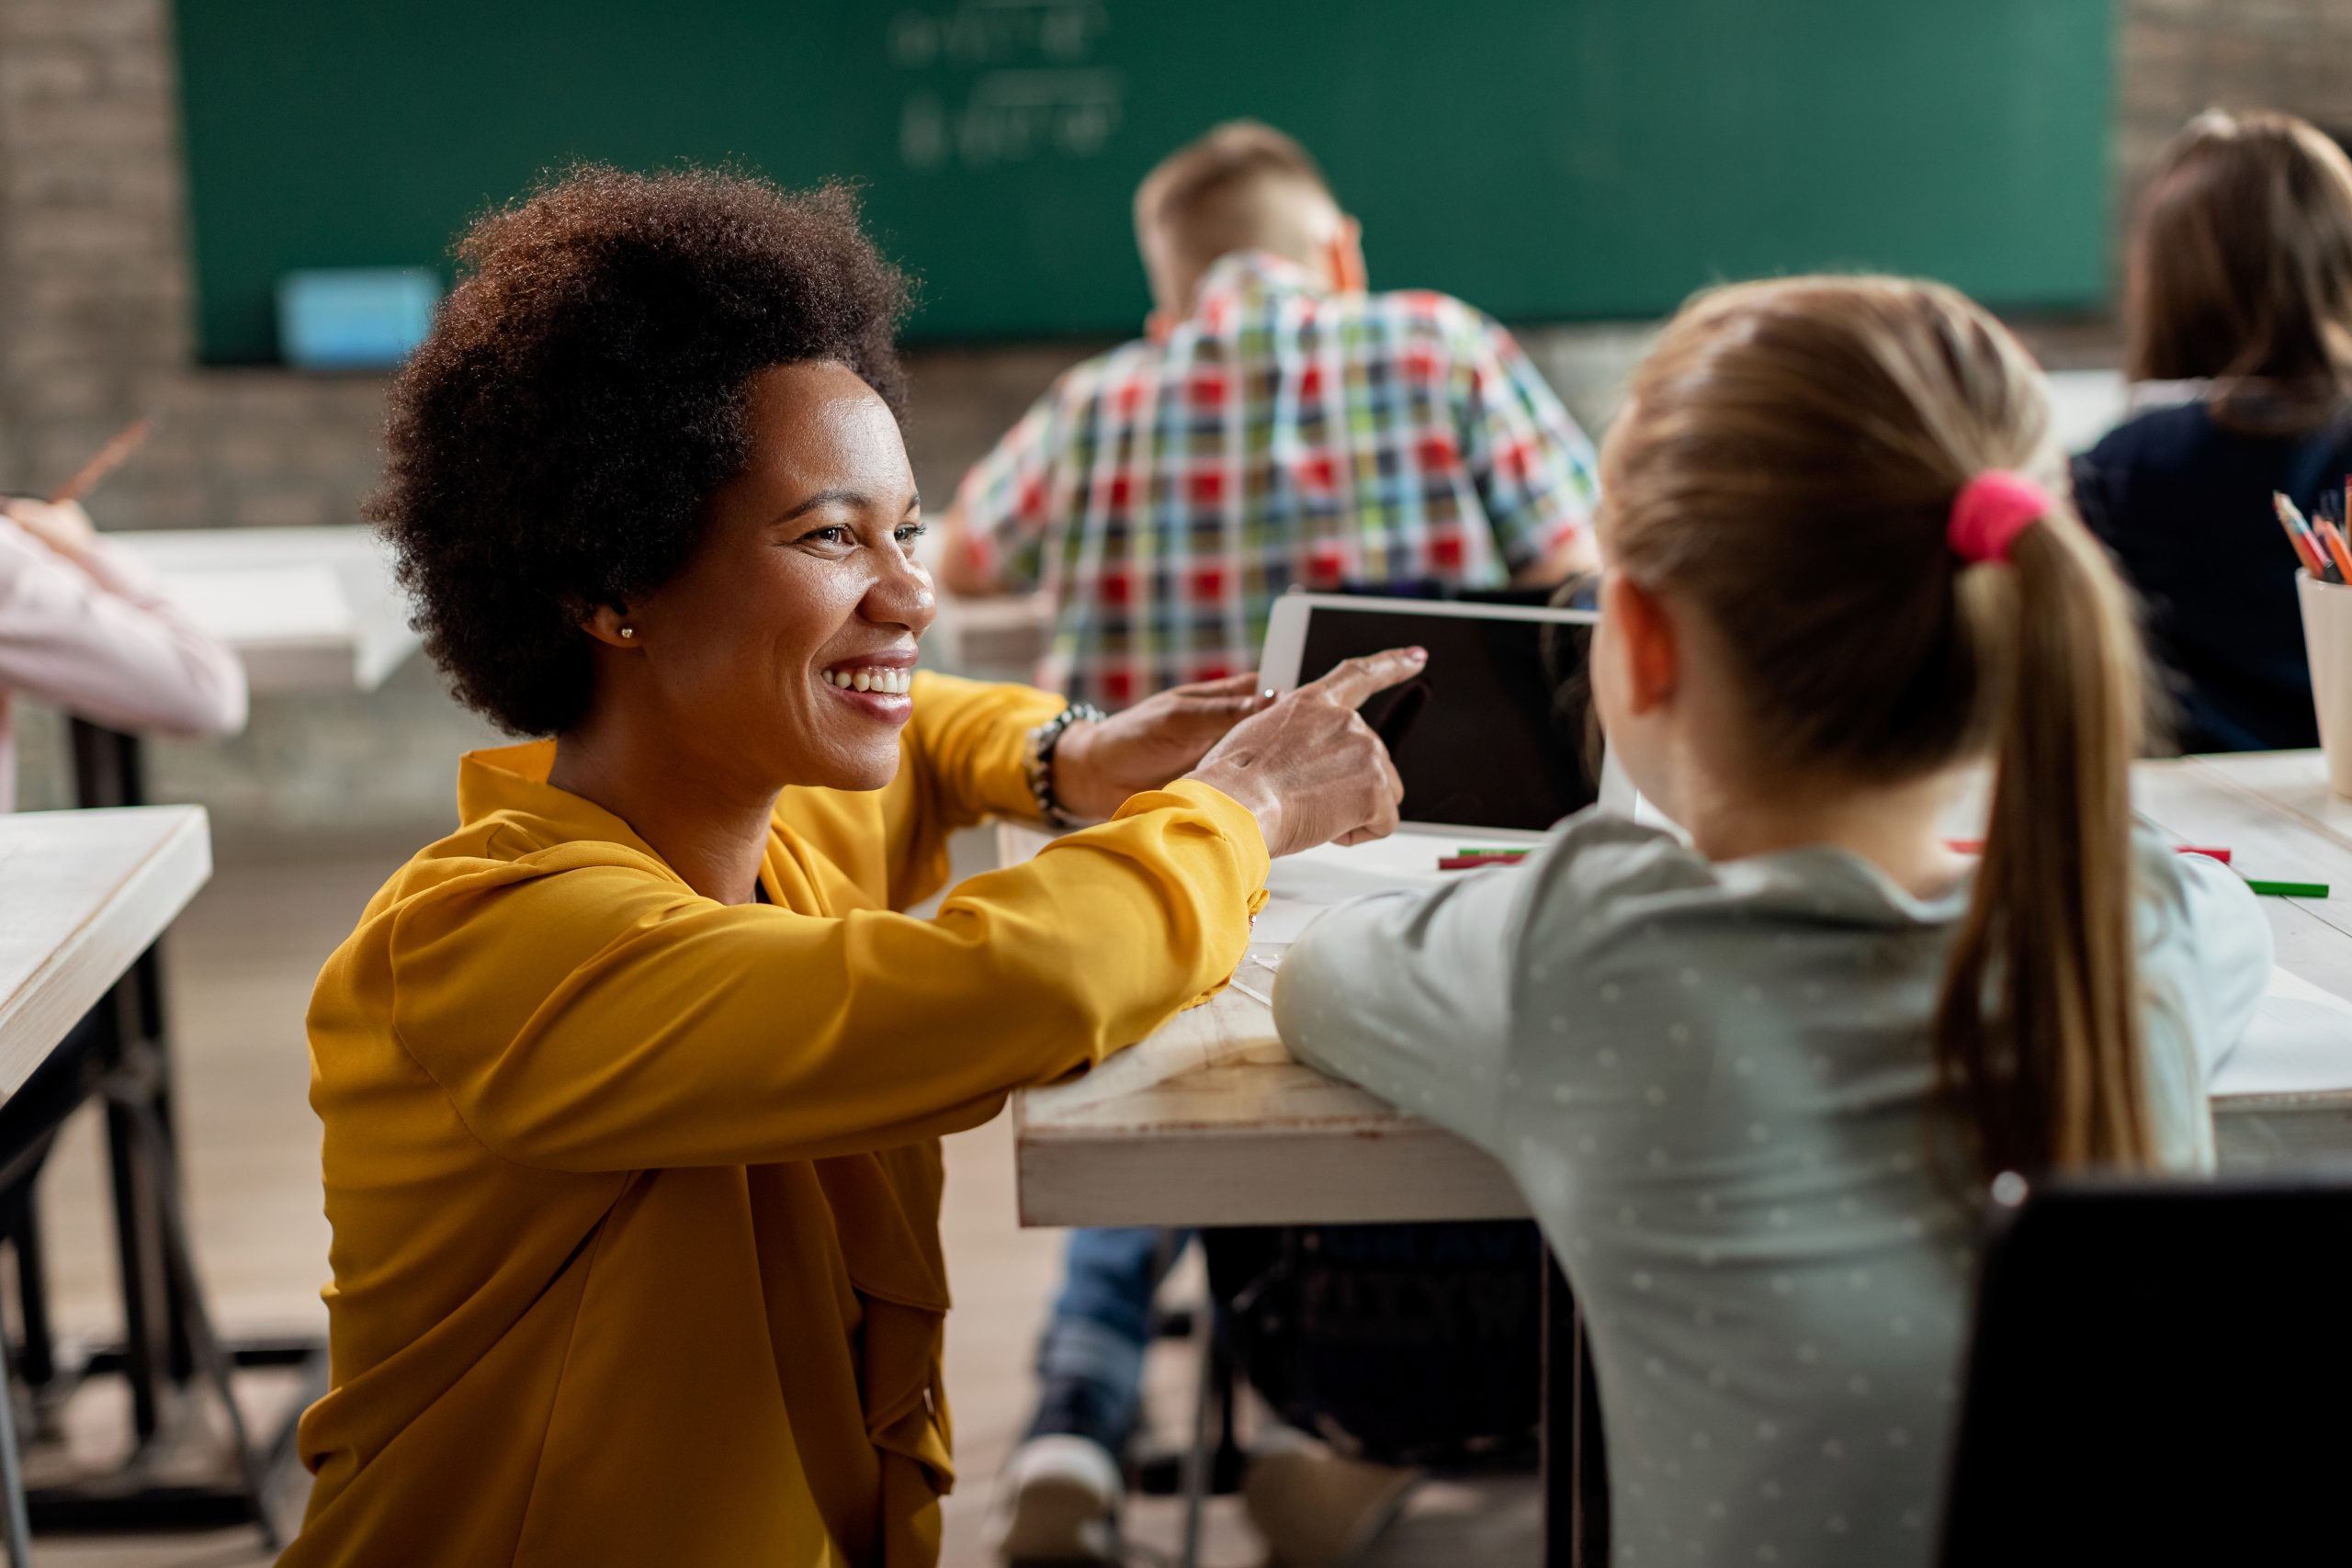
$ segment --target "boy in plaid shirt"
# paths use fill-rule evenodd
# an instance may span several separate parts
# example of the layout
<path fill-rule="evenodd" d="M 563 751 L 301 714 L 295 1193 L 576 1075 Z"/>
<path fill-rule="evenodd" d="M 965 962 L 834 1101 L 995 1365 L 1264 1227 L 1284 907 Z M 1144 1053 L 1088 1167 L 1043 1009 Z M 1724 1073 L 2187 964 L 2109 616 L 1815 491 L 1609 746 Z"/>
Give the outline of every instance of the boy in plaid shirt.
<path fill-rule="evenodd" d="M 1148 176 L 1136 197 L 1136 231 L 1156 305 L 1148 336 L 1069 369 L 965 479 L 944 523 L 939 577 L 958 594 L 1046 592 L 1057 611 L 1044 683 L 1114 709 L 1180 683 L 1226 679 L 1254 669 L 1273 599 L 1292 586 L 1546 583 L 1590 568 L 1596 458 L 1589 444 L 1507 332 L 1461 301 L 1428 291 L 1368 294 L 1358 230 L 1297 143 L 1263 125 L 1235 121 L 1170 157 Z M 1121 1453 L 1135 1427 L 1154 1291 L 1188 1236 L 1133 1226 L 1073 1232 L 1063 1286 L 1039 1351 L 1040 1408 L 1000 1483 L 990 1533 L 1011 1560 L 1115 1562 Z M 1248 1486 L 1251 1515 L 1279 1555 L 1317 1562 L 1335 1554 L 1324 1545 L 1376 1528 L 1409 1475 L 1296 1448 L 1275 1458 L 1321 1465 L 1311 1479 L 1260 1458 Z"/>
<path fill-rule="evenodd" d="M 1591 566 L 1592 447 L 1510 334 L 1466 304 L 1430 291 L 1367 294 L 1359 232 L 1297 143 L 1262 125 L 1236 121 L 1172 155 L 1148 175 L 1136 195 L 1136 230 L 1156 306 L 1147 336 L 1069 370 L 965 479 L 947 519 L 942 577 L 958 594 L 1046 592 L 1057 608 L 1046 683 L 1114 709 L 1175 684 L 1229 677 L 1255 667 L 1272 600 L 1289 588 L 1431 581 L 1474 587 L 1552 581 Z"/>

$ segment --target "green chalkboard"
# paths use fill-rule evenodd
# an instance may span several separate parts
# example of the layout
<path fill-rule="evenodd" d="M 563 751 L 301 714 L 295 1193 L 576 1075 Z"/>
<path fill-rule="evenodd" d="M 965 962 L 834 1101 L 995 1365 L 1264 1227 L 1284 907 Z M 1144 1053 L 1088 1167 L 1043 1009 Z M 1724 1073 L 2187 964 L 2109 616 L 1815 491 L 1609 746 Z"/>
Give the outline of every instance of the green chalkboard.
<path fill-rule="evenodd" d="M 214 363 L 271 358 L 275 280 L 294 267 L 445 264 L 448 241 L 471 213 L 525 189 L 542 168 L 582 157 L 642 167 L 729 160 L 788 182 L 854 177 L 886 247 L 923 279 L 916 337 L 1030 336 L 1132 331 L 1148 306 L 1127 220 L 1133 185 L 1159 156 L 1219 118 L 1251 114 L 1290 130 L 1319 154 L 1343 202 L 1363 220 L 1374 283 L 1442 288 L 1512 321 L 1651 315 L 1712 279 L 1823 267 L 1878 267 L 1939 276 L 1998 306 L 2094 305 L 2108 288 L 2110 0 L 179 0 L 177 16 L 202 352 Z"/>

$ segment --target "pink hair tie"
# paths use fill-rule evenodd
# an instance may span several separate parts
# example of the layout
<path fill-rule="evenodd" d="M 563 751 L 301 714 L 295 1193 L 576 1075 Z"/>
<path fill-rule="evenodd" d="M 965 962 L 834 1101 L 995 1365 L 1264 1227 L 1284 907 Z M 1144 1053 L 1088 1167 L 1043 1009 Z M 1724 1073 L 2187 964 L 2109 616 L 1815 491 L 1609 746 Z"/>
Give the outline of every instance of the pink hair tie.
<path fill-rule="evenodd" d="M 1988 470 L 1975 475 L 1959 491 L 1951 511 L 1947 536 L 1951 549 L 1967 564 L 2007 562 L 2014 539 L 2024 528 L 2048 515 L 2053 507 L 2048 493 L 2030 479 L 2012 471 Z"/>

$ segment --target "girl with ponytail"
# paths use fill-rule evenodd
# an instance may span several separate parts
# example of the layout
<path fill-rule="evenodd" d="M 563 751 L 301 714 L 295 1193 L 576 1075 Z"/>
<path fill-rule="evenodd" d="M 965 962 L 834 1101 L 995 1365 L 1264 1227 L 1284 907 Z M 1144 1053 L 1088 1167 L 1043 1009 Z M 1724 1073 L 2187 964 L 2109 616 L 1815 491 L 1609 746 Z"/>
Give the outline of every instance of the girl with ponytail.
<path fill-rule="evenodd" d="M 2062 494 L 2040 375 L 1989 315 L 1946 288 L 1886 278 L 1804 278 L 1716 290 L 1684 310 L 1641 367 L 1603 450 L 1600 540 L 1608 564 L 1590 676 L 1611 751 L 1679 834 L 1590 813 L 1568 820 L 1523 864 L 1333 909 L 1293 945 L 1276 995 L 1276 1019 L 1295 1052 L 1487 1147 L 1514 1173 L 1586 1308 L 1600 1372 L 1620 1560 L 1883 1565 L 1929 1562 L 1983 1181 L 1999 1171 L 2200 1169 L 2213 1159 L 2204 1079 L 2250 1021 L 2270 968 L 2268 927 L 2228 870 L 2134 832 L 2127 780 L 2148 710 L 2147 679 L 2128 597 Z M 1946 848 L 1947 821 L 1973 780 L 1990 786 L 1982 859 Z"/>

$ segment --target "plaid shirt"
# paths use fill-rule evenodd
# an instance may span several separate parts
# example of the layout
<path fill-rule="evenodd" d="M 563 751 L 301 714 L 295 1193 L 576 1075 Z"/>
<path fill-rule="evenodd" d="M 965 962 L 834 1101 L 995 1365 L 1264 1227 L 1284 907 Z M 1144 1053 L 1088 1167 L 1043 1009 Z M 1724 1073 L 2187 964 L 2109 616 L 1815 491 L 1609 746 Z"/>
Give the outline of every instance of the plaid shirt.
<path fill-rule="evenodd" d="M 1430 580 L 1494 587 L 1588 526 L 1596 492 L 1593 448 L 1514 341 L 1501 327 L 1460 301 L 1432 292 L 1336 294 L 1321 291 L 1302 269 L 1266 253 L 1224 257 L 1205 276 L 1192 315 L 1160 340 L 1133 342 L 1069 370 L 962 482 L 957 500 L 986 568 L 1009 591 L 1046 590 L 1057 607 L 1046 682 L 1114 708 L 1173 684 L 1234 674 L 1255 665 L 1273 600 L 1292 586 Z"/>

